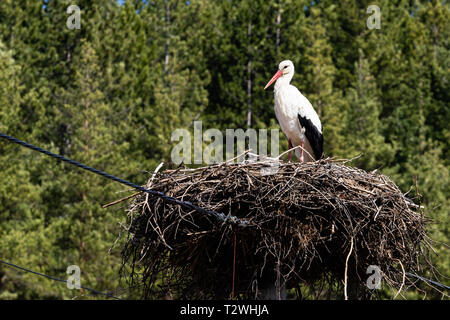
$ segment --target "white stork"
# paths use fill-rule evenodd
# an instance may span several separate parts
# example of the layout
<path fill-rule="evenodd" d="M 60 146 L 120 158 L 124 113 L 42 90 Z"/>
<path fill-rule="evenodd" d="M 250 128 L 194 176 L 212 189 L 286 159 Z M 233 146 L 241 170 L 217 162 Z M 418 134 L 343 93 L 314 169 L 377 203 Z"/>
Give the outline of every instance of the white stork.
<path fill-rule="evenodd" d="M 295 148 L 295 153 L 301 162 L 307 162 L 317 160 L 321 158 L 323 153 L 323 139 L 321 122 L 311 103 L 301 93 L 296 87 L 289 84 L 294 74 L 294 66 L 291 60 L 284 60 L 279 65 L 279 69 L 263 89 L 267 89 L 272 83 L 276 81 L 274 90 L 275 106 L 274 106 L 276 117 L 284 134 L 285 134 L 288 140 L 289 149 L 301 145 L 301 150 Z M 287 158 L 291 161 L 291 152 Z"/>

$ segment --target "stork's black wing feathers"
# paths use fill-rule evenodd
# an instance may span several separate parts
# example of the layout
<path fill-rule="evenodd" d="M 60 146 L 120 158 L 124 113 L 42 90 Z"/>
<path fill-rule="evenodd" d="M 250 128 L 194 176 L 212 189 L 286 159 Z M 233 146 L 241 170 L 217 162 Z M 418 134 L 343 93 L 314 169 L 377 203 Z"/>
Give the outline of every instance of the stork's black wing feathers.
<path fill-rule="evenodd" d="M 309 142 L 312 148 L 314 154 L 315 160 L 319 160 L 322 157 L 323 153 L 323 135 L 318 129 L 312 122 L 311 120 L 305 117 L 302 117 L 299 113 L 298 117 L 301 125 L 305 130 L 305 135 Z"/>

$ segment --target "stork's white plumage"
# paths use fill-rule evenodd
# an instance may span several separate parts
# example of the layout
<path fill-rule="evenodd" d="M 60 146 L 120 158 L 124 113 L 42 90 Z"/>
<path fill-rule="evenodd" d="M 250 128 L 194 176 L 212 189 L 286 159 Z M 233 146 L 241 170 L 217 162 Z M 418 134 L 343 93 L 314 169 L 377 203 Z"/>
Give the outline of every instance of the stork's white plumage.
<path fill-rule="evenodd" d="M 267 84 L 264 89 L 267 89 L 272 83 L 276 81 L 274 90 L 275 106 L 275 114 L 282 130 L 288 139 L 289 149 L 298 146 L 303 147 L 295 149 L 295 153 L 301 162 L 305 162 L 317 160 L 321 158 L 323 153 L 323 143 L 322 126 L 319 118 L 313 107 L 306 97 L 304 97 L 298 89 L 290 83 L 294 74 L 294 66 L 291 60 L 285 60 L 280 63 L 278 71 Z M 291 158 L 291 153 L 289 153 L 289 161 Z"/>

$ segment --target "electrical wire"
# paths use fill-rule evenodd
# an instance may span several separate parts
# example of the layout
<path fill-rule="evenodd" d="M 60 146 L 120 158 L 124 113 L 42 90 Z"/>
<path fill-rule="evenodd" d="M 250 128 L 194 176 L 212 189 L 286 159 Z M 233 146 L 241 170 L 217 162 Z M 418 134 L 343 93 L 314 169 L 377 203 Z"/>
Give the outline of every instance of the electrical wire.
<path fill-rule="evenodd" d="M 62 282 L 68 284 L 67 280 L 51 276 L 31 270 L 17 265 L 0 259 L 0 263 L 2 263 L 11 267 L 30 273 L 41 276 L 54 281 Z M 117 297 L 106 292 L 101 292 L 91 288 L 83 286 L 80 285 L 79 287 L 94 293 L 98 295 L 105 295 L 105 296 L 119 300 L 121 300 L 121 299 Z"/>
<path fill-rule="evenodd" d="M 168 196 L 161 192 L 148 189 L 128 181 L 91 167 L 79 162 L 51 152 L 18 139 L 0 132 L 0 137 L 25 147 L 44 154 L 59 160 L 63 161 L 80 168 L 102 176 L 109 179 L 158 197 L 169 203 L 179 205 L 198 212 L 215 217 L 217 220 L 241 226 L 248 226 L 249 222 L 245 220 L 229 215 L 202 208 L 187 201 L 182 201 L 172 197 Z"/>

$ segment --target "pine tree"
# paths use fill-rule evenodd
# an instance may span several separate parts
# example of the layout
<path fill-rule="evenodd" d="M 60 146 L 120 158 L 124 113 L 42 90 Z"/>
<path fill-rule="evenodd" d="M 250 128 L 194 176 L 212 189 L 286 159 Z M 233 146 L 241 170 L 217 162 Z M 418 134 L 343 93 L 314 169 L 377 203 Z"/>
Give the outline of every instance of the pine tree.
<path fill-rule="evenodd" d="M 35 184 L 29 170 L 33 160 L 33 155 L 29 152 L 18 146 L 2 140 L 0 144 L 0 179 L 2 183 L 0 189 L 0 255 L 2 259 L 9 260 L 14 263 L 26 265 L 36 265 L 39 260 L 39 256 L 36 252 L 39 246 L 46 242 L 39 233 L 40 229 L 29 232 L 31 228 L 38 226 L 43 220 L 43 214 L 40 210 L 40 187 Z M 14 59 L 12 51 L 6 49 L 0 41 L 0 132 L 15 136 L 20 136 L 26 128 L 20 112 L 22 97 L 20 93 L 23 88 L 20 77 L 21 69 Z M 0 299 L 30 298 L 30 296 L 26 291 L 39 281 L 30 276 L 24 276 L 9 268 L 5 268 L 2 264 L 0 268 Z"/>
<path fill-rule="evenodd" d="M 326 156 L 337 155 L 342 155 L 345 148 L 343 128 L 345 124 L 344 121 L 348 106 L 343 103 L 340 93 L 334 90 L 334 80 L 336 69 L 332 60 L 331 55 L 332 47 L 326 32 L 326 25 L 323 13 L 323 9 L 314 6 L 309 9 L 309 15 L 302 29 L 305 39 L 305 51 L 301 62 L 304 66 L 303 73 L 303 83 L 299 86 L 305 95 L 314 107 L 322 122 L 324 139 L 324 148 Z"/>
<path fill-rule="evenodd" d="M 448 23 L 450 19 L 450 13 L 449 8 L 442 5 L 440 1 L 430 1 L 420 6 L 418 10 L 418 16 L 427 30 L 428 52 L 427 65 L 430 70 L 430 88 L 432 96 L 432 102 L 425 111 L 426 121 L 426 125 L 434 129 L 430 133 L 432 139 L 438 140 L 443 151 L 442 158 L 449 165 L 450 147 L 449 143 L 450 139 L 450 130 L 448 124 L 450 121 L 450 109 L 447 102 L 450 101 L 447 76 L 449 70 L 444 67 L 449 65 L 449 47 L 450 29 Z"/>
<path fill-rule="evenodd" d="M 347 118 L 345 122 L 346 140 L 350 142 L 346 146 L 346 154 L 348 158 L 363 155 L 352 164 L 367 170 L 371 170 L 382 167 L 390 163 L 393 159 L 393 154 L 391 146 L 385 143 L 382 133 L 383 129 L 380 117 L 381 104 L 378 98 L 379 93 L 377 89 L 375 80 L 371 74 L 369 68 L 369 64 L 363 52 L 360 48 L 360 57 L 355 69 L 357 73 L 356 82 L 348 91 L 346 95 L 346 100 L 349 104 Z"/>
<path fill-rule="evenodd" d="M 97 288 L 107 289 L 118 286 L 118 282 L 112 278 L 106 278 L 113 275 L 112 269 L 118 272 L 119 261 L 118 256 L 108 255 L 108 249 L 113 242 L 118 231 L 117 222 L 118 217 L 114 215 L 112 211 L 101 209 L 100 204 L 107 202 L 115 192 L 124 188 L 116 183 L 108 181 L 101 177 L 76 170 L 72 167 L 63 167 L 55 165 L 53 171 L 61 177 L 51 185 L 53 192 L 58 191 L 61 195 L 54 207 L 48 214 L 53 220 L 63 212 L 63 216 L 67 222 L 67 232 L 60 234 L 61 240 L 69 236 L 69 251 L 73 253 L 67 257 L 67 263 L 78 264 L 85 275 L 84 281 Z M 74 73 L 74 81 L 72 85 L 67 91 L 65 99 L 66 103 L 56 116 L 56 120 L 67 128 L 67 136 L 65 140 L 65 152 L 69 157 L 90 165 L 96 168 L 122 176 L 128 171 L 136 171 L 132 160 L 127 159 L 126 152 L 128 148 L 127 143 L 120 139 L 120 130 L 110 118 L 110 108 L 101 88 L 99 79 L 103 79 L 103 74 L 99 64 L 97 55 L 88 41 L 82 39 L 81 44 L 82 55 L 74 57 L 73 67 Z M 103 282 L 98 283 L 98 278 L 103 278 Z"/>

